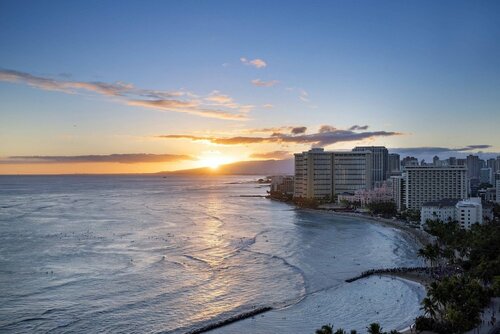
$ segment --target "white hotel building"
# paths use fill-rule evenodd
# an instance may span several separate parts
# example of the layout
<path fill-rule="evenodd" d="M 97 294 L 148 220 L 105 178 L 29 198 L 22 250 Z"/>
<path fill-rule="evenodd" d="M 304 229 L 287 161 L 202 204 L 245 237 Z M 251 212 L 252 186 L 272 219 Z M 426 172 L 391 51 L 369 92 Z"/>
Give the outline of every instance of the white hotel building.
<path fill-rule="evenodd" d="M 372 163 L 371 152 L 367 151 L 345 152 L 328 152 L 321 148 L 315 148 L 308 151 L 295 154 L 295 177 L 294 198 L 333 199 L 336 195 L 348 192 L 353 194 L 356 190 L 365 189 L 370 189 L 372 185 Z"/>
<path fill-rule="evenodd" d="M 407 209 L 420 210 L 423 204 L 430 201 L 437 201 L 445 199 L 457 199 L 459 200 L 467 198 L 467 168 L 464 166 L 449 166 L 445 167 L 425 166 L 406 166 L 403 177 L 404 185 L 404 196 L 401 196 L 404 201 L 404 207 Z"/>
<path fill-rule="evenodd" d="M 480 198 L 471 198 L 466 200 L 444 200 L 424 203 L 421 209 L 421 225 L 425 224 L 429 220 L 439 220 L 447 223 L 450 220 L 457 221 L 462 228 L 469 229 L 474 223 L 483 224 L 483 216 L 481 200 Z"/>

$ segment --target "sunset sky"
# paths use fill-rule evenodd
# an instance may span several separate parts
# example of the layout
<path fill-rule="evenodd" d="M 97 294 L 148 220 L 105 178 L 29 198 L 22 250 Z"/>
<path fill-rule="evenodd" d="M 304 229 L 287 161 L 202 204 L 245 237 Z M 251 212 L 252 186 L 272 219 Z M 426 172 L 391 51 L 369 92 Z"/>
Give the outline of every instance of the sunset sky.
<path fill-rule="evenodd" d="M 319 146 L 330 150 L 351 148 L 357 145 L 385 145 L 393 152 L 429 159 L 436 154 L 443 158 L 479 152 L 482 158 L 495 157 L 500 151 L 500 1 L 113 1 L 2 1 L 0 5 L 0 174 L 35 173 L 101 173 L 152 172 L 209 166 L 243 160 L 291 158 L 291 153 Z"/>

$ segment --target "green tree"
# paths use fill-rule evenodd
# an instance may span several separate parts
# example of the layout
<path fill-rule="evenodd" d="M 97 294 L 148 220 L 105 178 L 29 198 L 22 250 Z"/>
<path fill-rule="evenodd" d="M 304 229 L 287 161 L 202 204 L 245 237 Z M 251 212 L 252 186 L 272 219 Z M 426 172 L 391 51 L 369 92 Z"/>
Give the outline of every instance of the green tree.
<path fill-rule="evenodd" d="M 333 334 L 333 325 L 329 324 L 325 325 L 324 324 L 321 328 L 316 330 L 315 334 Z"/>
<path fill-rule="evenodd" d="M 383 334 L 382 329 L 382 327 L 377 323 L 371 323 L 367 328 L 367 330 L 368 334 Z"/>

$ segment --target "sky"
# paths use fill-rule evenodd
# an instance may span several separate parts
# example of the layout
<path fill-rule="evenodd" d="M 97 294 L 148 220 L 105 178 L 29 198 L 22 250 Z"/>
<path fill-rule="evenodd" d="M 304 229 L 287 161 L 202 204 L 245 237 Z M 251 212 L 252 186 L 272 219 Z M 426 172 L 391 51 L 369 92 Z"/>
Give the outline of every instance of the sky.
<path fill-rule="evenodd" d="M 348 150 L 358 145 L 385 145 L 392 152 L 426 158 L 479 154 L 484 158 L 496 157 L 500 151 L 500 1 L 133 1 L 0 1 L 0 174 L 49 173 L 120 173 L 153 172 L 210 166 L 245 160 L 292 158 L 293 153 L 320 146 L 328 150 Z"/>

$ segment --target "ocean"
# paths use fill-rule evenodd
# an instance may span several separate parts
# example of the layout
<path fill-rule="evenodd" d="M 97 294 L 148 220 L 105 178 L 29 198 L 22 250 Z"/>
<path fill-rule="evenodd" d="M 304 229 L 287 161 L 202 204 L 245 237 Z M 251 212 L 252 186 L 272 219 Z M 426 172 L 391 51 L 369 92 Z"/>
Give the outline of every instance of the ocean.
<path fill-rule="evenodd" d="M 385 330 L 406 328 L 420 312 L 419 303 L 426 293 L 422 287 L 409 281 L 385 277 L 372 277 L 347 284 L 343 280 L 373 268 L 423 265 L 416 255 L 418 247 L 413 239 L 399 231 L 357 218 L 336 216 L 327 212 L 297 209 L 290 205 L 262 198 L 269 186 L 254 183 L 256 176 L 223 176 L 219 177 L 143 175 L 106 176 L 0 176 L 0 332 L 13 333 L 33 332 L 50 333 L 78 332 L 91 333 L 184 333 L 256 308 L 271 306 L 273 310 L 215 330 L 210 333 L 310 333 L 327 323 L 364 333 L 368 323 L 379 322 Z"/>

